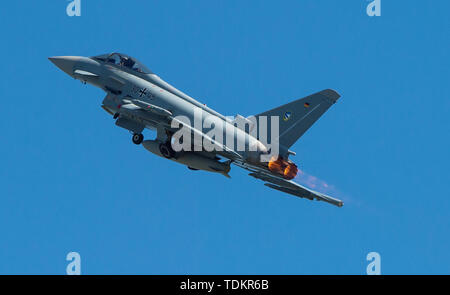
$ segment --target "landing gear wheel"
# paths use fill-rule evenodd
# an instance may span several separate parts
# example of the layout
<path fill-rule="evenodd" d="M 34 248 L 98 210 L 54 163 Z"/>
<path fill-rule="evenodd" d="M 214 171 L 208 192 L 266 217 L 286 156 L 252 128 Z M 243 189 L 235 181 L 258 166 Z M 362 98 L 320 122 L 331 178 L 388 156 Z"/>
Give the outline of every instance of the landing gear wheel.
<path fill-rule="evenodd" d="M 144 138 L 142 134 L 134 134 L 132 138 L 133 143 L 137 145 L 141 144 Z"/>
<path fill-rule="evenodd" d="M 169 143 L 161 144 L 160 143 L 159 149 L 162 155 L 167 158 L 169 159 L 174 157 L 175 155 L 175 153 L 170 145 L 170 141 Z"/>

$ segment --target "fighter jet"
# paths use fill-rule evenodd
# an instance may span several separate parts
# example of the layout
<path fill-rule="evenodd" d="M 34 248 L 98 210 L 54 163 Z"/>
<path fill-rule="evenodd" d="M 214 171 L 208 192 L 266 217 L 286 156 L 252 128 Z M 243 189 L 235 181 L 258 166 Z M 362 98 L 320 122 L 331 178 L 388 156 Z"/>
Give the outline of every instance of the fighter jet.
<path fill-rule="evenodd" d="M 149 151 L 157 155 L 185 165 L 192 170 L 203 170 L 228 176 L 232 164 L 250 171 L 249 175 L 263 181 L 267 187 L 302 198 L 327 202 L 340 207 L 344 206 L 342 201 L 305 187 L 295 182 L 298 171 L 297 165 L 289 158 L 296 155 L 289 148 L 341 97 L 335 90 L 327 89 L 250 117 L 238 115 L 231 117 L 224 116 L 177 89 L 163 80 L 136 59 L 122 53 L 112 53 L 92 57 L 72 56 L 60 56 L 48 58 L 52 63 L 73 78 L 100 88 L 107 92 L 101 107 L 114 118 L 116 125 L 132 132 L 132 142 L 137 145 L 141 144 Z M 211 127 L 222 124 L 222 136 L 211 136 L 210 132 L 205 131 L 203 127 Z M 155 139 L 145 140 L 142 133 L 145 128 L 157 131 Z M 262 131 L 260 127 L 254 127 L 262 122 L 269 122 L 278 129 Z M 193 144 L 189 137 L 180 138 L 175 136 L 182 130 L 186 130 L 194 137 Z M 191 149 L 175 149 L 174 145 L 177 140 L 179 144 L 186 143 Z M 207 140 L 214 148 L 205 148 L 202 144 Z M 232 145 L 223 142 L 223 138 L 231 139 Z M 206 124 L 212 117 L 214 124 Z M 245 149 L 235 148 L 241 144 Z M 194 123 L 200 118 L 200 125 Z"/>

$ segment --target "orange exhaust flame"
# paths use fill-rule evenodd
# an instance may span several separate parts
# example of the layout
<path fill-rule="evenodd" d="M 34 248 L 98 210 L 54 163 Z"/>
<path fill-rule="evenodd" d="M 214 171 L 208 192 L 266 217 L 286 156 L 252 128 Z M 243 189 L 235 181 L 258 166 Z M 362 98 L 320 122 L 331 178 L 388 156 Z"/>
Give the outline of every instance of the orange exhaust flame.
<path fill-rule="evenodd" d="M 283 158 L 279 157 L 275 160 L 271 160 L 268 164 L 268 167 L 270 171 L 281 175 L 286 179 L 290 180 L 296 177 L 298 170 L 297 166 L 294 163 L 286 161 Z"/>

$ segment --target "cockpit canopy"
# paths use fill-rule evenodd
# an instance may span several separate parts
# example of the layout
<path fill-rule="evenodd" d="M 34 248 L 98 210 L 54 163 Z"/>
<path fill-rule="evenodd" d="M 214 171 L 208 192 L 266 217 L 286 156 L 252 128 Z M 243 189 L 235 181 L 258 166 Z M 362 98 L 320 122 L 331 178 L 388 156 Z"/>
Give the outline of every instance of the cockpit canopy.
<path fill-rule="evenodd" d="M 114 53 L 110 54 L 106 54 L 92 57 L 92 59 L 93 59 L 104 62 L 114 64 L 121 67 L 127 68 L 140 73 L 147 74 L 152 74 L 152 72 L 145 66 L 141 63 L 135 59 L 127 55 L 119 53 Z"/>

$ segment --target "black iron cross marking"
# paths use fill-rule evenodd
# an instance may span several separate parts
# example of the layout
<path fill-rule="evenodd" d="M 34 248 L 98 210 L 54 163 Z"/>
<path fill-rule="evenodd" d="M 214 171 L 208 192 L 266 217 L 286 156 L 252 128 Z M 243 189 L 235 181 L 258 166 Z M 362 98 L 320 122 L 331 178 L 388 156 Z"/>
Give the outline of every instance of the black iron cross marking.
<path fill-rule="evenodd" d="M 139 90 L 140 96 L 141 97 L 145 96 L 146 94 L 147 89 L 146 88 L 142 88 L 144 89 Z"/>

